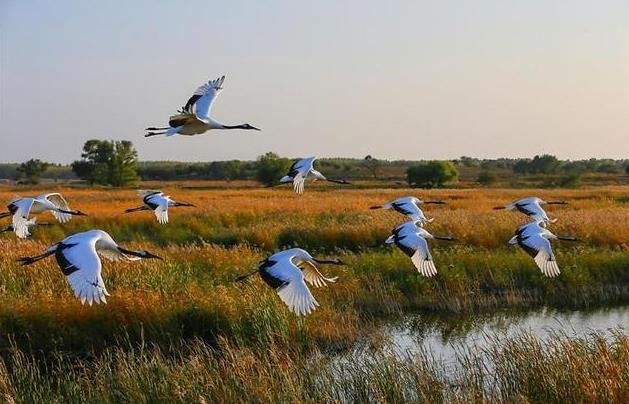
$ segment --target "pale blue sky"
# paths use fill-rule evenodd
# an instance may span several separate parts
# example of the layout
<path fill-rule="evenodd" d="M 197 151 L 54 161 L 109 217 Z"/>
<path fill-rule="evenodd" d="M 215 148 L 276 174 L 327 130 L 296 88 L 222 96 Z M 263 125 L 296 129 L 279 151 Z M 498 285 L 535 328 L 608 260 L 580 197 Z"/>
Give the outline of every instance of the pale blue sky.
<path fill-rule="evenodd" d="M 544 0 L 512 1 L 220 1 L 52 1 L 0 0 L 0 161 L 21 161 L 33 157 L 61 163 L 78 159 L 83 142 L 91 138 L 132 139 L 143 160 L 202 160 L 249 159 L 270 150 L 289 156 L 373 156 L 392 159 L 523 156 L 549 152 L 562 158 L 629 157 L 629 2 Z M 145 126 L 163 124 L 201 82 L 226 74 L 225 90 L 215 104 L 212 116 L 226 124 L 249 122 L 264 131 L 213 131 L 197 137 L 143 138 Z"/>

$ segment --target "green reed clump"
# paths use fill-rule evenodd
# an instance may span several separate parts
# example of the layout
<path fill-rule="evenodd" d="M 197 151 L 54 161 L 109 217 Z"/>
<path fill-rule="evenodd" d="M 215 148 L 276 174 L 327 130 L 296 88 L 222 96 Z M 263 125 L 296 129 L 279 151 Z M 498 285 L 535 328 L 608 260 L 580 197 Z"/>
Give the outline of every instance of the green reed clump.
<path fill-rule="evenodd" d="M 104 276 L 111 296 L 106 306 L 82 306 L 74 299 L 65 279 L 52 259 L 27 267 L 15 266 L 15 257 L 43 250 L 46 245 L 28 240 L 20 244 L 24 251 L 10 251 L 0 262 L 0 283 L 2 290 L 0 309 L 0 348 L 9 347 L 9 336 L 19 348 L 46 351 L 91 347 L 101 350 L 115 345 L 121 336 L 137 343 L 142 336 L 163 347 L 178 338 L 200 338 L 212 344 L 220 337 L 250 345 L 269 338 L 270 334 L 308 345 L 343 347 L 358 337 L 362 319 L 410 310 L 428 313 L 466 313 L 501 307 L 528 307 L 535 305 L 576 308 L 626 302 L 629 297 L 629 259 L 624 251 L 583 248 L 559 248 L 556 255 L 563 273 L 555 278 L 546 278 L 528 256 L 518 249 L 485 250 L 459 246 L 434 245 L 432 253 L 439 273 L 431 278 L 420 276 L 408 258 L 395 247 L 385 247 L 359 252 L 337 251 L 346 266 L 323 266 L 320 271 L 330 276 L 339 276 L 338 283 L 319 289 L 313 287 L 313 293 L 322 307 L 300 322 L 256 275 L 244 284 L 233 282 L 238 276 L 250 272 L 267 253 L 245 246 L 226 248 L 211 244 L 172 246 L 158 251 L 166 260 L 129 263 L 104 262 Z M 156 245 L 134 244 L 139 248 L 155 251 Z M 341 330 L 332 326 L 339 320 L 347 325 Z"/>
<path fill-rule="evenodd" d="M 362 278 L 363 282 L 389 286 L 404 296 L 403 305 L 409 308 L 431 310 L 465 311 L 508 304 L 512 306 L 542 303 L 558 306 L 581 307 L 591 305 L 626 301 L 629 296 L 629 271 L 629 256 L 623 251 L 594 249 L 581 247 L 557 250 L 556 254 L 562 273 L 557 278 L 549 278 L 543 275 L 530 257 L 518 249 L 485 250 L 468 247 L 433 247 L 433 257 L 439 273 L 433 278 L 426 278 L 419 275 L 405 255 L 393 248 L 368 251 L 348 257 L 355 276 Z"/>

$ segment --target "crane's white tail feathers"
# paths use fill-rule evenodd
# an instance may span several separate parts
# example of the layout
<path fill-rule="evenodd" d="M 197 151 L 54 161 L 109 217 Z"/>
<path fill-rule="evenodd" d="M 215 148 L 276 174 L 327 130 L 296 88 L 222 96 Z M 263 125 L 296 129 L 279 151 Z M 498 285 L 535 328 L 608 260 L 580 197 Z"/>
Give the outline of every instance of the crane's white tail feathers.
<path fill-rule="evenodd" d="M 287 175 L 288 176 L 285 176 L 280 179 L 280 183 L 285 183 L 292 182 L 293 180 L 293 178 Z"/>
<path fill-rule="evenodd" d="M 534 259 L 536 263 L 541 270 L 543 274 L 549 277 L 554 277 L 559 275 L 560 273 L 556 260 L 552 257 L 544 250 L 540 250 Z"/>
<path fill-rule="evenodd" d="M 283 302 L 288 306 L 289 310 L 298 315 L 306 315 L 311 313 L 319 304 L 315 299 L 303 281 L 293 281 L 281 287 L 277 292 Z"/>
<path fill-rule="evenodd" d="M 386 244 L 391 244 L 395 242 L 395 237 L 396 236 L 392 235 L 388 237 L 385 241 Z"/>
<path fill-rule="evenodd" d="M 517 241 L 518 237 L 517 236 L 513 236 L 508 242 L 509 245 L 515 245 L 519 242 Z"/>
<path fill-rule="evenodd" d="M 423 275 L 427 277 L 431 277 L 437 274 L 436 268 L 432 259 L 425 259 L 420 252 L 421 251 L 416 251 L 411 258 L 413 263 L 419 272 Z"/>

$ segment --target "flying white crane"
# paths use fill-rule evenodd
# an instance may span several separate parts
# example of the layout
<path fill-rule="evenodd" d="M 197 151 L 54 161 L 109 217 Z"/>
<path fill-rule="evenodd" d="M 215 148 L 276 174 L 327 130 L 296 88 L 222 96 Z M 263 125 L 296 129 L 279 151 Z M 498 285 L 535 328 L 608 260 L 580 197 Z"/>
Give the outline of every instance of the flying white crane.
<path fill-rule="evenodd" d="M 120 260 L 133 261 L 145 258 L 161 258 L 146 251 L 141 250 L 137 251 L 128 250 L 118 245 L 109 234 L 101 230 L 90 230 L 88 231 L 74 234 L 53 245 L 40 255 L 31 257 L 24 257 L 16 260 L 23 265 L 30 265 L 51 255 L 55 255 L 56 260 L 77 298 L 83 303 L 106 303 L 105 296 L 109 296 L 104 284 L 101 273 L 102 265 L 98 253 L 112 261 Z"/>
<path fill-rule="evenodd" d="M 537 197 L 527 197 L 515 201 L 505 206 L 498 206 L 493 208 L 496 210 L 502 209 L 511 210 L 515 209 L 529 217 L 535 221 L 543 220 L 547 223 L 554 223 L 558 219 L 549 219 L 548 215 L 541 206 L 545 204 L 567 204 L 567 202 L 562 200 L 556 201 L 545 201 Z"/>
<path fill-rule="evenodd" d="M 291 311 L 298 315 L 305 315 L 316 309 L 319 304 L 311 293 L 305 282 L 317 287 L 325 286 L 329 283 L 335 283 L 339 277 L 328 278 L 322 275 L 317 268 L 316 264 L 324 264 L 345 265 L 340 259 L 336 258 L 327 260 L 314 258 L 305 250 L 298 248 L 294 248 L 276 253 L 259 263 L 258 268 L 252 273 L 239 277 L 236 281 L 242 281 L 258 272 L 264 282 L 274 289 Z"/>
<path fill-rule="evenodd" d="M 516 235 L 509 240 L 510 245 L 518 245 L 531 256 L 544 275 L 551 277 L 559 275 L 560 271 L 550 244 L 550 239 L 557 239 L 571 241 L 578 241 L 574 236 L 556 236 L 544 227 L 546 222 L 542 219 L 520 226 L 516 231 Z"/>
<path fill-rule="evenodd" d="M 421 227 L 417 226 L 417 222 L 413 221 L 409 221 L 393 229 L 391 237 L 390 235 L 384 242 L 390 244 L 394 243 L 401 250 L 410 257 L 412 262 L 418 271 L 424 276 L 429 277 L 436 275 L 437 271 L 428 247 L 427 239 L 434 239 L 452 241 L 455 239 L 449 236 L 434 236 Z"/>
<path fill-rule="evenodd" d="M 440 200 L 423 201 L 413 196 L 408 196 L 406 197 L 398 198 L 386 204 L 382 205 L 371 206 L 370 209 L 392 209 L 410 218 L 414 222 L 419 222 L 420 226 L 422 226 L 433 221 L 433 218 L 427 219 L 420 207 L 423 204 L 445 204 L 445 202 Z"/>
<path fill-rule="evenodd" d="M 64 223 L 68 222 L 73 216 L 88 216 L 84 213 L 77 210 L 70 210 L 69 206 L 65 199 L 58 193 L 50 193 L 40 195 L 34 198 L 28 197 L 14 200 L 7 206 L 8 212 L 0 213 L 0 218 L 12 215 L 12 226 L 17 236 L 24 239 L 30 235 L 27 224 L 29 215 L 42 213 L 47 211 L 51 211 L 53 215 L 59 222 Z"/>
<path fill-rule="evenodd" d="M 184 107 L 180 110 L 178 115 L 171 116 L 169 120 L 169 127 L 155 128 L 157 127 L 150 127 L 146 129 L 148 132 L 145 137 L 160 135 L 172 136 L 177 134 L 182 135 L 193 135 L 202 134 L 209 130 L 218 129 L 232 129 L 261 130 L 247 123 L 231 126 L 222 124 L 210 117 L 211 108 L 216 98 L 223 90 L 222 85 L 226 76 L 211 81 L 197 88 Z M 163 131 L 161 132 L 152 132 L 154 131 Z"/>
<path fill-rule="evenodd" d="M 161 191 L 157 190 L 139 190 L 138 192 L 142 198 L 144 203 L 142 206 L 125 210 L 125 213 L 147 210 L 152 210 L 160 224 L 167 224 L 169 219 L 168 216 L 168 207 L 178 207 L 183 206 L 190 207 L 194 207 L 193 203 L 175 201 Z"/>
<path fill-rule="evenodd" d="M 28 229 L 32 227 L 39 226 L 48 226 L 51 224 L 44 222 L 36 223 L 36 218 L 34 217 L 25 222 L 27 232 L 24 238 L 32 236 L 29 230 Z M 9 225 L 0 230 L 0 233 L 10 232 L 14 232 L 15 230 L 12 224 Z"/>
<path fill-rule="evenodd" d="M 306 178 L 311 174 L 313 178 L 313 181 L 320 180 L 341 184 L 351 184 L 344 180 L 328 179 L 320 172 L 314 169 L 313 165 L 316 157 L 309 157 L 295 161 L 291 166 L 288 173 L 280 179 L 280 184 L 292 182 L 293 184 L 294 191 L 299 194 L 303 194 Z"/>

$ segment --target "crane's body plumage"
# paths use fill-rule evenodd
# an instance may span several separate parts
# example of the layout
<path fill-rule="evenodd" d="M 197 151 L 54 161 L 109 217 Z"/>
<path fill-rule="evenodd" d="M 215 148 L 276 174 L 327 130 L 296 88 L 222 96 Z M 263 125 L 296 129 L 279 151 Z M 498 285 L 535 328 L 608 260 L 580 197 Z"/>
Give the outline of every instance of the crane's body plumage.
<path fill-rule="evenodd" d="M 317 158 L 313 156 L 295 161 L 291 166 L 287 174 L 279 180 L 281 184 L 292 182 L 295 193 L 300 194 L 304 193 L 306 179 L 311 176 L 314 181 L 319 180 L 342 184 L 350 184 L 344 180 L 329 179 L 320 172 L 314 169 L 314 162 Z"/>
<path fill-rule="evenodd" d="M 425 215 L 420 207 L 425 202 L 413 196 L 408 196 L 406 197 L 398 198 L 384 205 L 372 206 L 371 209 L 392 209 L 408 217 L 413 222 L 417 222 L 421 227 L 435 219 L 428 219 Z M 440 201 L 432 201 L 428 203 L 444 203 Z"/>
<path fill-rule="evenodd" d="M 106 303 L 106 296 L 109 296 L 102 277 L 102 265 L 99 254 L 111 261 L 116 261 L 120 260 L 133 261 L 143 258 L 159 258 L 143 250 L 137 251 L 127 250 L 119 246 L 107 232 L 100 230 L 91 230 L 74 234 L 53 245 L 42 254 L 35 257 L 25 257 L 18 260 L 23 265 L 29 265 L 54 254 L 56 261 L 71 287 L 76 297 L 83 303 L 93 304 Z"/>
<path fill-rule="evenodd" d="M 536 221 L 528 223 L 519 227 L 516 231 L 516 235 L 509 240 L 509 244 L 515 245 L 519 245 L 525 252 L 531 256 L 544 275 L 554 277 L 561 274 L 553 252 L 550 241 L 552 239 L 558 239 L 558 237 L 544 227 L 545 220 L 541 219 Z"/>
<path fill-rule="evenodd" d="M 418 221 L 409 221 L 393 229 L 391 236 L 384 242 L 388 244 L 394 244 L 402 251 L 411 258 L 412 263 L 421 274 L 427 277 L 431 277 L 437 274 L 435 265 L 428 247 L 427 239 L 434 239 L 435 237 L 423 228 L 418 226 Z"/>
<path fill-rule="evenodd" d="M 550 219 L 545 211 L 541 206 L 545 204 L 566 204 L 566 201 L 552 201 L 548 202 L 538 197 L 529 197 L 525 198 L 522 198 L 511 203 L 505 206 L 499 206 L 494 209 L 516 210 L 527 216 L 534 221 L 543 221 L 546 223 L 554 223 L 558 219 Z"/>
<path fill-rule="evenodd" d="M 283 302 L 288 306 L 289 310 L 298 315 L 305 315 L 311 313 L 319 304 L 310 291 L 306 282 L 316 287 L 321 287 L 337 281 L 337 277 L 329 278 L 322 275 L 316 267 L 317 262 L 335 263 L 340 264 L 340 260 L 332 261 L 318 261 L 303 249 L 293 248 L 273 254 L 259 264 L 257 271 L 265 282 L 277 292 Z"/>
<path fill-rule="evenodd" d="M 158 135 L 172 136 L 177 135 L 182 135 L 189 136 L 201 134 L 214 129 L 243 129 L 260 130 L 246 123 L 244 124 L 231 126 L 222 124 L 210 117 L 211 109 L 216 99 L 223 89 L 223 84 L 225 76 L 222 77 L 208 82 L 197 88 L 184 107 L 180 110 L 178 114 L 169 117 L 169 128 L 147 128 L 150 132 L 145 135 L 146 137 Z M 154 130 L 164 130 L 164 132 L 151 132 Z"/>
<path fill-rule="evenodd" d="M 75 215 L 86 215 L 81 212 L 71 210 L 66 200 L 58 193 L 48 193 L 34 197 L 18 198 L 9 203 L 7 208 L 12 217 L 12 227 L 19 238 L 25 238 L 31 236 L 28 230 L 29 224 L 29 216 L 32 214 L 39 214 L 50 210 L 59 223 L 66 223 Z"/>
<path fill-rule="evenodd" d="M 168 211 L 169 207 L 188 206 L 194 206 L 193 204 L 186 202 L 178 202 L 172 199 L 169 195 L 165 195 L 161 190 L 139 190 L 138 192 L 143 201 L 143 205 L 136 208 L 127 209 L 124 213 L 128 213 L 145 210 L 153 210 L 157 220 L 161 224 L 167 224 L 169 220 Z"/>

